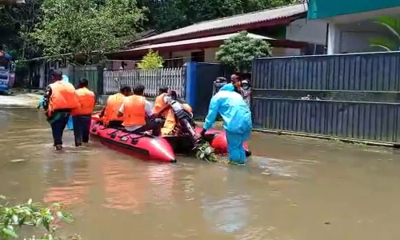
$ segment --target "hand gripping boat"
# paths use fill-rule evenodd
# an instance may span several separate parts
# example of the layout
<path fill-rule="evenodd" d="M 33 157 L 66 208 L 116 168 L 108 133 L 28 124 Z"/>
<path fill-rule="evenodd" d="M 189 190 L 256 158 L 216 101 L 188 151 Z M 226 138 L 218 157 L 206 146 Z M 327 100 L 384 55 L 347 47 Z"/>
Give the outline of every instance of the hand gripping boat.
<path fill-rule="evenodd" d="M 120 129 L 110 128 L 103 126 L 97 114 L 93 114 L 92 118 L 90 132 L 94 136 L 100 138 L 101 142 L 108 147 L 144 160 L 150 160 L 164 162 L 176 162 L 175 153 L 189 153 L 192 149 L 192 145 L 189 136 L 174 136 L 156 137 L 146 134 L 135 134 L 126 132 Z M 206 134 L 206 139 L 215 150 L 217 154 L 227 154 L 227 142 L 224 132 L 211 129 Z M 195 130 L 199 135 L 203 128 L 200 127 L 195 127 Z M 246 144 L 244 142 L 244 148 L 245 146 L 247 156 L 251 155 Z"/>

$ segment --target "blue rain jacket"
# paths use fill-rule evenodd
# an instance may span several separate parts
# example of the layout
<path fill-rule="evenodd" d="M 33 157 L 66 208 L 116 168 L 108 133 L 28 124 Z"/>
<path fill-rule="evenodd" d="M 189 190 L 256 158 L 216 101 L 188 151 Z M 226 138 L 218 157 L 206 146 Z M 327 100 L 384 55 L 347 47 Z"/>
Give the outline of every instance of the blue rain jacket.
<path fill-rule="evenodd" d="M 250 136 L 252 128 L 252 121 L 251 112 L 248 106 L 241 95 L 234 91 L 234 86 L 231 84 L 227 84 L 221 88 L 218 93 L 213 96 L 210 103 L 209 108 L 208 114 L 205 121 L 203 128 L 207 130 L 211 128 L 215 122 L 218 113 L 222 116 L 223 120 L 223 125 L 224 129 L 228 132 L 239 134 L 243 134 L 247 136 L 242 140 L 246 141 Z"/>

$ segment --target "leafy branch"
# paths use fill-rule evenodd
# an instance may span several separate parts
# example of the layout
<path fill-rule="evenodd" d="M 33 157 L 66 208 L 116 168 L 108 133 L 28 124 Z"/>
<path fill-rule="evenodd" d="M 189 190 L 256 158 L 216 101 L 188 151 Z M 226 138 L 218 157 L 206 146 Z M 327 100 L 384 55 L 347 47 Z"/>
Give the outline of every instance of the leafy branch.
<path fill-rule="evenodd" d="M 372 47 L 376 47 L 382 49 L 386 51 L 395 51 L 399 50 L 400 44 L 400 19 L 392 17 L 382 16 L 375 21 L 375 23 L 380 25 L 385 28 L 391 33 L 391 37 L 384 37 L 374 38 L 370 40 L 370 46 Z"/>
<path fill-rule="evenodd" d="M 19 237 L 17 231 L 24 226 L 37 227 L 45 228 L 46 233 L 41 238 L 37 238 L 37 240 L 58 240 L 62 239 L 57 234 L 57 230 L 58 226 L 54 223 L 61 221 L 72 222 L 72 216 L 62 211 L 62 206 L 58 203 L 54 203 L 49 207 L 44 207 L 38 203 L 33 203 L 31 198 L 25 203 L 14 206 L 10 206 L 5 196 L 0 195 L 0 239 L 5 240 Z M 75 236 L 70 239 L 80 239 L 80 236 Z"/>

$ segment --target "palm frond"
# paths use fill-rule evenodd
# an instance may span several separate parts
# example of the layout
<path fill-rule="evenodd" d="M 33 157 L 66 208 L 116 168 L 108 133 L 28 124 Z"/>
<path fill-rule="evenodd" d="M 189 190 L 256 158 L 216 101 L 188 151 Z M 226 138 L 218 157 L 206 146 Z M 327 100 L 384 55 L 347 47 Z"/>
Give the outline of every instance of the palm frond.
<path fill-rule="evenodd" d="M 374 22 L 381 25 L 385 27 L 396 36 L 397 39 L 400 43 L 400 19 L 399 19 L 392 17 L 382 16 L 376 21 Z"/>
<path fill-rule="evenodd" d="M 370 40 L 370 46 L 372 47 L 376 47 L 384 49 L 387 51 L 397 51 L 399 46 L 398 47 L 398 42 L 392 39 L 388 38 L 375 38 Z"/>

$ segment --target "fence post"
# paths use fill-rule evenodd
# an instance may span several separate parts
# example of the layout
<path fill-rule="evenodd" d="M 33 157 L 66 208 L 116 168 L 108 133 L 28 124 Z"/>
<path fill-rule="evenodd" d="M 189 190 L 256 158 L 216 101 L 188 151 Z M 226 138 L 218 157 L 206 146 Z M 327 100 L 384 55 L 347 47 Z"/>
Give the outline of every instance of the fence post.
<path fill-rule="evenodd" d="M 105 68 L 101 65 L 97 65 L 96 73 L 97 75 L 97 94 L 99 95 L 103 94 L 103 86 L 104 82 L 103 73 L 103 68 Z"/>
<path fill-rule="evenodd" d="M 186 68 L 186 100 L 189 105 L 193 107 L 197 106 L 195 105 L 197 101 L 197 62 L 188 62 Z"/>

